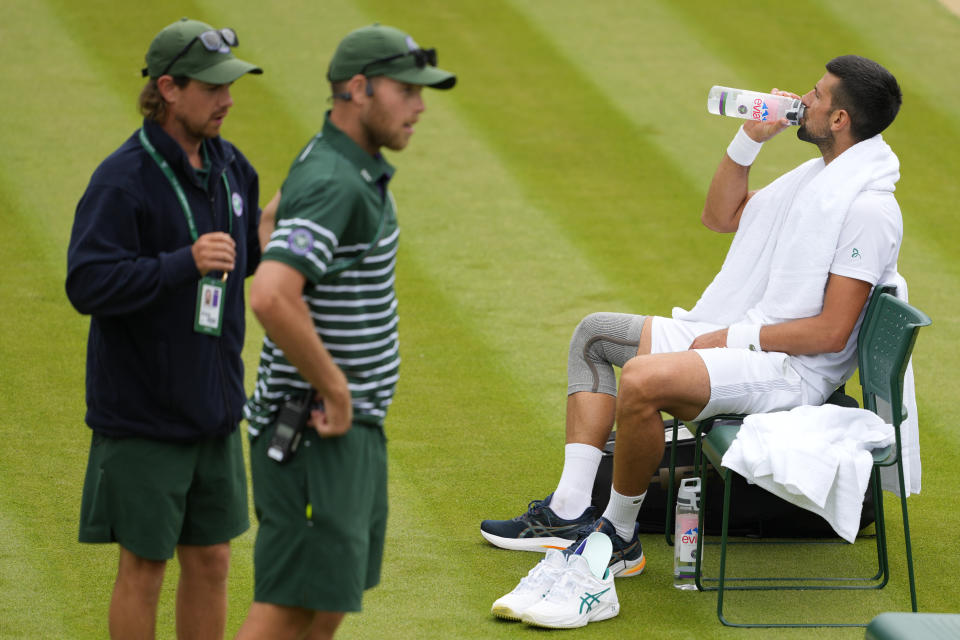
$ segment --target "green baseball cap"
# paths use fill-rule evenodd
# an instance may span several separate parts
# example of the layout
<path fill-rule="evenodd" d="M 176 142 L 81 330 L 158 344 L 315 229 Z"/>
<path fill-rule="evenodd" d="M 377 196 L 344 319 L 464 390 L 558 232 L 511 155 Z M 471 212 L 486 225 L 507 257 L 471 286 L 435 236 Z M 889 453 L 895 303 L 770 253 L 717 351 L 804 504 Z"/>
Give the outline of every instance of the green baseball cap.
<path fill-rule="evenodd" d="M 216 85 L 232 83 L 246 73 L 262 74 L 262 68 L 234 57 L 230 49 L 238 44 L 236 33 L 228 28 L 218 30 L 200 21 L 183 18 L 164 28 L 152 41 L 146 55 L 147 67 L 142 70 L 143 75 L 156 78 L 162 75 L 183 76 Z"/>
<path fill-rule="evenodd" d="M 437 68 L 436 49 L 422 49 L 410 35 L 392 27 L 375 24 L 355 30 L 347 35 L 338 45 L 328 69 L 327 78 L 332 83 L 348 80 L 358 73 L 370 77 L 385 76 L 404 83 L 427 86 L 439 89 L 450 89 L 456 84 L 456 77 L 453 73 Z"/>

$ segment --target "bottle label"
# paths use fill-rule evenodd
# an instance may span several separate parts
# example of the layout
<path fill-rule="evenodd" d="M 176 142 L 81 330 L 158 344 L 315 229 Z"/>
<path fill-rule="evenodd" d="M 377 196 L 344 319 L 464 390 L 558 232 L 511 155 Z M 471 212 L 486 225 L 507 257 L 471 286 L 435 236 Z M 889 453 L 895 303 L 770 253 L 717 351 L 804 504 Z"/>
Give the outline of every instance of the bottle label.
<path fill-rule="evenodd" d="M 732 109 L 721 110 L 724 115 L 730 115 L 762 122 L 778 119 L 784 115 L 781 101 L 769 100 L 770 97 L 750 92 L 744 92 L 735 98 L 734 103 L 731 107 L 735 107 L 735 113 L 731 113 Z"/>
<path fill-rule="evenodd" d="M 678 562 L 692 563 L 696 561 L 696 551 L 698 535 L 698 518 L 697 514 L 683 514 L 676 517 L 675 543 L 677 558 Z"/>
<path fill-rule="evenodd" d="M 718 114 L 762 122 L 776 121 L 786 117 L 791 124 L 796 124 L 801 111 L 801 101 L 790 97 L 716 86 L 712 88 L 708 98 L 708 111 Z"/>
<path fill-rule="evenodd" d="M 755 97 L 752 102 L 751 119 L 765 122 L 770 119 L 769 107 L 763 99 L 759 97 Z"/>

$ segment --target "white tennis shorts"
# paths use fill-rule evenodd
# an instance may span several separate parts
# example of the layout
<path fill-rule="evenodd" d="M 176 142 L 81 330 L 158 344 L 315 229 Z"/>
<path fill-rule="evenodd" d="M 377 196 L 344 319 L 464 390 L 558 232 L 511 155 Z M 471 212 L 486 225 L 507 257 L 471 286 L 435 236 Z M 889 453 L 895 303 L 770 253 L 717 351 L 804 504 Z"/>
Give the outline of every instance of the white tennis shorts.
<path fill-rule="evenodd" d="M 710 400 L 695 420 L 699 420 L 722 413 L 750 414 L 786 410 L 805 404 L 821 404 L 824 399 L 819 391 L 809 386 L 791 366 L 789 355 L 777 352 L 756 352 L 745 349 L 714 348 L 694 350 L 705 362 L 710 380 Z M 697 336 L 725 327 L 708 323 L 693 322 L 653 316 L 651 353 L 667 353 L 687 350 Z"/>

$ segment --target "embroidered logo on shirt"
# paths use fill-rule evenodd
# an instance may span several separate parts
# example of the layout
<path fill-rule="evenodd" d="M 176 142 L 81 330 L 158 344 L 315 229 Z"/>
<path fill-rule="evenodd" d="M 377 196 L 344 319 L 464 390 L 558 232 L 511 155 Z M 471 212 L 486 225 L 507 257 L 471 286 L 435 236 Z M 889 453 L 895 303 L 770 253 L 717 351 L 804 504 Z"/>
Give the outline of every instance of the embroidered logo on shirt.
<path fill-rule="evenodd" d="M 239 193 L 234 192 L 232 195 L 232 205 L 235 215 L 238 217 L 242 216 L 243 210 L 243 199 Z"/>
<path fill-rule="evenodd" d="M 861 254 L 858 248 L 853 248 L 851 255 L 851 259 L 860 260 L 861 258 Z"/>
<path fill-rule="evenodd" d="M 294 253 L 302 256 L 308 254 L 311 250 L 313 243 L 313 235 L 309 230 L 302 228 L 298 228 L 290 233 L 288 239 L 288 249 Z"/>

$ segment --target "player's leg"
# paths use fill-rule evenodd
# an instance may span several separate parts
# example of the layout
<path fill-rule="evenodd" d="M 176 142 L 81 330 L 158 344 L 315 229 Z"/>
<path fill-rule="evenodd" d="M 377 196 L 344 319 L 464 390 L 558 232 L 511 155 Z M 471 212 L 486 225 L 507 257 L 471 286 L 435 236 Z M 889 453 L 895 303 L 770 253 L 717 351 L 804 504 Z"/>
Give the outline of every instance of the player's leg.
<path fill-rule="evenodd" d="M 153 640 L 155 632 L 157 607 L 167 562 L 150 560 L 138 556 L 121 546 L 117 578 L 114 586 L 109 611 L 109 630 L 111 638 L 137 640 Z"/>
<path fill-rule="evenodd" d="M 234 640 L 298 640 L 303 637 L 305 632 L 311 628 L 316 612 L 305 608 L 283 606 L 265 602 L 253 602 L 246 618 Z M 344 614 L 336 614 L 342 619 Z"/>
<path fill-rule="evenodd" d="M 648 346 L 651 339 L 645 333 L 645 316 L 596 312 L 584 318 L 576 328 L 571 339 L 568 354 L 568 394 L 566 412 L 566 438 L 563 469 L 555 491 L 545 499 L 532 501 L 526 513 L 510 520 L 486 520 L 481 523 L 481 534 L 494 545 L 509 549 L 544 551 L 551 547 L 567 546 L 581 528 L 592 523 L 596 515 L 591 503 L 592 489 L 604 446 L 614 424 L 617 391 L 614 367 L 619 367 L 635 356 L 645 341 Z"/>
<path fill-rule="evenodd" d="M 665 445 L 661 410 L 683 419 L 692 419 L 698 415 L 710 399 L 710 378 L 703 360 L 694 350 L 672 353 L 649 354 L 630 361 L 623 369 L 617 411 L 617 444 L 614 457 L 614 488 L 623 495 L 638 495 L 645 492 L 650 479 L 662 460 Z"/>
<path fill-rule="evenodd" d="M 185 513 L 177 546 L 177 554 L 181 570 L 176 603 L 176 623 L 178 638 L 185 640 L 195 638 L 222 638 L 226 624 L 227 584 L 230 562 L 230 540 L 249 528 L 245 465 L 242 448 L 243 433 L 236 430 L 227 436 L 206 440 L 191 446 L 190 484 L 184 502 Z"/>
<path fill-rule="evenodd" d="M 618 427 L 611 498 L 604 515 L 615 527 L 620 538 L 630 540 L 634 531 L 634 524 L 650 479 L 662 460 L 665 445 L 660 411 L 666 411 L 683 420 L 697 420 L 723 413 L 755 413 L 790 409 L 804 403 L 804 392 L 801 377 L 791 368 L 787 354 L 721 348 L 652 354 L 638 357 L 625 366 L 622 373 L 617 415 Z"/>
<path fill-rule="evenodd" d="M 227 582 L 230 560 L 229 542 L 205 546 L 181 545 L 176 549 L 181 570 L 176 599 L 176 618 L 177 636 L 179 640 L 186 640 L 223 637 L 225 626 L 227 603 Z"/>
<path fill-rule="evenodd" d="M 334 636 L 336 630 L 345 617 L 345 614 L 336 612 L 316 612 L 313 622 L 304 640 L 331 640 Z"/>

